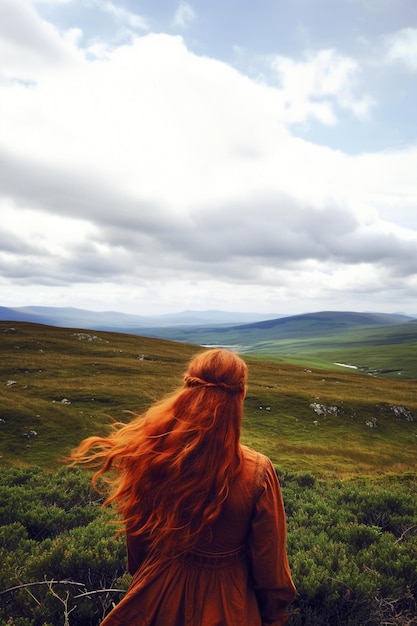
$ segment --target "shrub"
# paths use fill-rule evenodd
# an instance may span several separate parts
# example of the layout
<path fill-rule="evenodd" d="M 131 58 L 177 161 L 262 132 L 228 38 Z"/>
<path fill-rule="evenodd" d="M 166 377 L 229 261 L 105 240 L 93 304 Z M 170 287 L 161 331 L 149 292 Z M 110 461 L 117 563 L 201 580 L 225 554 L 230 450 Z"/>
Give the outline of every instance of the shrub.
<path fill-rule="evenodd" d="M 412 623 L 417 610 L 417 526 L 416 477 L 410 475 L 393 478 L 322 481 L 310 475 L 278 472 L 283 489 L 288 521 L 288 554 L 298 595 L 293 604 L 289 626 L 381 626 L 402 626 Z M 0 480 L 0 598 L 0 626 L 97 626 L 113 603 L 120 599 L 130 580 L 125 571 L 125 548 L 123 536 L 115 539 L 113 526 L 108 523 L 113 512 L 102 509 L 100 497 L 91 489 L 89 476 L 82 471 L 65 468 L 52 475 L 34 468 L 3 470 Z"/>

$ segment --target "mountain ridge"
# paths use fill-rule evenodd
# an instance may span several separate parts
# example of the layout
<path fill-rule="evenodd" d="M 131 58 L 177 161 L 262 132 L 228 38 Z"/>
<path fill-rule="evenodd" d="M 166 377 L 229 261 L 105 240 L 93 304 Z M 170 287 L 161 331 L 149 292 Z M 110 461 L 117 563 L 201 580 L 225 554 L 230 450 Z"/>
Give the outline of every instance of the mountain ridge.
<path fill-rule="evenodd" d="M 415 319 L 417 317 L 400 313 L 361 312 L 349 311 L 322 311 L 288 315 L 275 313 L 265 314 L 250 312 L 237 312 L 212 309 L 206 310 L 185 310 L 180 312 L 151 315 L 133 314 L 110 310 L 106 311 L 95 311 L 74 307 L 35 306 L 9 307 L 0 306 L 0 321 L 22 321 L 47 324 L 55 326 L 86 327 L 92 330 L 114 330 L 121 333 L 124 329 L 135 332 L 141 329 L 198 326 L 206 327 L 212 325 L 216 327 L 223 326 L 228 329 L 240 328 L 239 330 L 265 329 L 314 320 L 321 323 L 325 322 L 335 328 L 339 322 L 341 328 L 356 324 L 369 325 L 390 324 Z"/>
<path fill-rule="evenodd" d="M 266 314 L 247 312 L 234 312 L 215 310 L 196 311 L 186 310 L 181 312 L 152 315 L 131 314 L 115 311 L 94 311 L 73 307 L 30 306 L 20 307 L 6 307 L 0 306 L 0 321 L 21 321 L 50 324 L 56 326 L 85 326 L 90 329 L 122 331 L 123 328 L 127 329 L 175 326 L 201 325 L 212 324 L 219 325 L 223 324 L 232 325 L 279 318 L 282 316 L 276 313 Z"/>

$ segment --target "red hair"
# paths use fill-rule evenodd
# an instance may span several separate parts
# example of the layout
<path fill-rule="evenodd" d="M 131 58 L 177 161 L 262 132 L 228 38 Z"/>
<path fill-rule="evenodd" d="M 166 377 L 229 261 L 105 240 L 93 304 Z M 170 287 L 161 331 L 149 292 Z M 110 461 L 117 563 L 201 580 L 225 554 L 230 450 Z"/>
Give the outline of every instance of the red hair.
<path fill-rule="evenodd" d="M 129 424 L 115 424 L 109 437 L 91 437 L 80 443 L 70 456 L 74 463 L 82 463 L 99 468 L 93 479 L 94 485 L 100 476 L 113 469 L 117 472 L 115 479 L 109 481 L 111 492 L 104 505 L 115 502 L 127 530 L 136 534 L 146 535 L 152 547 L 167 555 L 176 555 L 191 549 L 204 529 L 216 519 L 227 496 L 230 481 L 238 469 L 241 457 L 240 436 L 247 371 L 245 362 L 235 354 L 223 349 L 212 349 L 199 354 L 192 360 L 184 377 L 184 387 L 153 406 L 142 415 L 136 415 Z"/>

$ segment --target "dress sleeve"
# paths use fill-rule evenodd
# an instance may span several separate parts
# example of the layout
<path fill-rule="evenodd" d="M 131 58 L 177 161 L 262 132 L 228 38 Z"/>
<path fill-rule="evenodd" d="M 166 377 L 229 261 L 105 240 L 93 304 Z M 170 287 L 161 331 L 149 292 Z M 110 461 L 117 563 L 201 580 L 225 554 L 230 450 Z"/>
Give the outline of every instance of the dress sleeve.
<path fill-rule="evenodd" d="M 249 539 L 249 555 L 253 580 L 253 584 L 257 599 L 263 626 L 282 626 L 287 622 L 288 616 L 286 612 L 287 608 L 294 598 L 296 591 L 291 576 L 286 547 L 286 519 L 281 489 L 274 469 L 271 462 L 267 459 L 256 500 Z"/>

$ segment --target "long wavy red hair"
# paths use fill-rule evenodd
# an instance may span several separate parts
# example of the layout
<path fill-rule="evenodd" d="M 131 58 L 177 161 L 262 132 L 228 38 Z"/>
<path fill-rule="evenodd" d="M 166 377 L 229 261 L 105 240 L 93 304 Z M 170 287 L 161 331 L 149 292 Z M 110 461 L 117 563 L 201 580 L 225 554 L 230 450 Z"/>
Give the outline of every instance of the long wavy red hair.
<path fill-rule="evenodd" d="M 114 502 L 127 530 L 136 534 L 145 534 L 151 547 L 166 555 L 176 555 L 191 549 L 200 535 L 217 517 L 228 494 L 230 480 L 238 470 L 241 458 L 240 436 L 247 371 L 246 363 L 234 353 L 224 349 L 212 349 L 200 353 L 192 360 L 184 377 L 184 387 L 154 405 L 142 415 L 136 415 L 129 424 L 115 424 L 109 437 L 91 437 L 84 440 L 70 455 L 73 462 L 99 468 L 93 479 L 94 483 L 110 470 L 116 470 L 116 477 L 108 479 L 110 490 L 106 505 Z"/>

